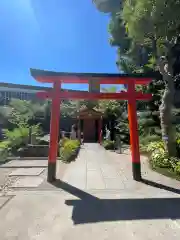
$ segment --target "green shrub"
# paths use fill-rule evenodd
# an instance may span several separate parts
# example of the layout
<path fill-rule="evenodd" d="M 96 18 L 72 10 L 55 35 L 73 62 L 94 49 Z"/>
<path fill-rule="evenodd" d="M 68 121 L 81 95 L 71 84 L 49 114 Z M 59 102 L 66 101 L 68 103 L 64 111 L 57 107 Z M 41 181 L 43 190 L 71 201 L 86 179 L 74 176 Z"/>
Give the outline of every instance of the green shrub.
<path fill-rule="evenodd" d="M 42 129 L 39 124 L 35 124 L 37 125 L 32 125 L 31 128 L 32 137 L 33 135 L 37 142 L 37 139 L 39 142 L 40 135 L 41 137 L 43 133 Z M 30 125 L 28 128 L 28 132 L 30 127 Z"/>
<path fill-rule="evenodd" d="M 0 149 L 4 149 L 8 148 L 10 142 L 7 140 L 0 142 Z"/>
<path fill-rule="evenodd" d="M 15 129 L 11 131 L 7 130 L 5 130 L 5 134 L 6 138 L 9 143 L 9 148 L 11 148 L 12 152 L 17 150 L 19 148 L 28 144 L 29 134 L 29 129 L 27 128 L 15 128 Z"/>
<path fill-rule="evenodd" d="M 66 138 L 61 141 L 60 146 L 59 152 L 61 160 L 65 162 L 70 162 L 75 159 L 76 156 L 78 152 L 80 146 L 80 142 L 78 140 L 74 140 L 66 139 Z"/>
<path fill-rule="evenodd" d="M 0 161 L 3 162 L 6 160 L 9 155 L 10 150 L 9 146 L 10 142 L 6 140 L 7 141 L 0 142 Z"/>
<path fill-rule="evenodd" d="M 148 152 L 149 154 L 149 150 L 147 150 L 147 146 L 148 147 L 150 143 L 158 142 L 162 140 L 161 139 L 158 135 L 148 135 L 146 136 L 140 136 L 140 148 L 141 152 Z"/>
<path fill-rule="evenodd" d="M 165 149 L 164 144 L 162 141 L 156 141 L 158 142 L 153 142 L 149 143 L 146 147 L 146 150 L 149 154 L 150 152 L 150 163 L 154 170 L 155 169 L 167 169 L 169 175 L 170 172 L 176 175 L 176 176 L 180 176 L 180 161 L 178 158 L 174 157 L 169 157 L 168 154 Z"/>
<path fill-rule="evenodd" d="M 107 150 L 114 150 L 115 148 L 115 141 L 107 140 L 106 139 L 103 143 L 104 148 Z"/>
<path fill-rule="evenodd" d="M 153 167 L 167 168 L 171 168 L 171 163 L 168 157 L 168 154 L 161 148 L 157 149 L 156 148 L 153 152 L 152 150 L 151 157 L 151 162 Z"/>
<path fill-rule="evenodd" d="M 157 135 L 149 135 L 145 136 L 140 136 L 140 144 L 141 146 L 145 146 L 151 142 L 156 142 L 161 140 L 161 137 Z"/>
<path fill-rule="evenodd" d="M 164 152 L 165 151 L 164 144 L 162 141 L 157 141 L 155 142 L 150 142 L 147 146 L 147 152 L 148 152 L 152 153 L 153 151 L 158 150 L 162 152 Z"/>
<path fill-rule="evenodd" d="M 175 166 L 174 168 L 174 172 L 179 176 L 180 176 L 180 161 L 178 161 Z"/>
<path fill-rule="evenodd" d="M 169 157 L 169 160 L 171 164 L 171 168 L 174 169 L 175 169 L 179 161 L 180 160 L 176 157 Z"/>
<path fill-rule="evenodd" d="M 27 145 L 29 141 L 29 136 L 30 130 L 28 126 L 25 127 L 21 127 L 15 128 L 11 131 L 7 130 L 8 129 L 4 130 L 4 134 L 6 139 L 9 143 L 9 148 L 11 148 L 13 150 L 17 150 L 19 148 Z M 36 138 L 38 137 L 41 132 L 39 125 L 34 125 L 32 126 L 31 127 L 31 134 Z"/>
<path fill-rule="evenodd" d="M 60 138 L 59 145 L 60 146 L 64 146 L 65 143 L 70 140 L 71 139 L 69 139 L 65 137 L 61 139 Z"/>

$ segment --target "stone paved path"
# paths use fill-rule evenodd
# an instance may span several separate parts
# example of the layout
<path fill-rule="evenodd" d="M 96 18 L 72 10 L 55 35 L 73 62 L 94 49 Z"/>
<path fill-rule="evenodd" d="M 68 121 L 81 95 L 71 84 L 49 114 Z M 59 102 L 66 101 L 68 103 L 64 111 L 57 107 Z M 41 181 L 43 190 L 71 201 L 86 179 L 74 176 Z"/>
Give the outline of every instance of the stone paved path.
<path fill-rule="evenodd" d="M 69 165 L 66 169 L 61 180 L 59 180 L 50 187 L 39 188 L 29 191 L 19 191 L 9 192 L 6 197 L 2 197 L 0 203 L 0 239 L 3 240 L 58 240 L 68 240 L 72 239 L 87 240 L 92 239 L 96 240 L 107 239 L 135 239 L 140 240 L 151 239 L 155 240 L 168 239 L 180 239 L 180 183 L 176 181 L 163 176 L 149 170 L 145 158 L 142 158 L 142 167 L 144 182 L 138 183 L 132 180 L 130 155 L 127 153 L 121 155 L 111 152 L 107 152 L 97 144 L 85 144 L 82 148 L 79 156 L 76 161 Z"/>
<path fill-rule="evenodd" d="M 107 190 L 118 189 L 124 189 L 125 180 L 126 176 L 121 169 L 116 168 L 117 162 L 111 162 L 111 157 L 107 151 L 106 151 L 100 146 L 96 144 L 85 144 L 82 148 L 77 161 L 71 164 L 70 168 L 66 172 L 63 178 L 63 181 L 67 182 L 73 186 L 75 186 L 78 188 L 86 190 L 102 190 L 109 189 Z M 130 173 L 132 171 L 129 169 Z"/>

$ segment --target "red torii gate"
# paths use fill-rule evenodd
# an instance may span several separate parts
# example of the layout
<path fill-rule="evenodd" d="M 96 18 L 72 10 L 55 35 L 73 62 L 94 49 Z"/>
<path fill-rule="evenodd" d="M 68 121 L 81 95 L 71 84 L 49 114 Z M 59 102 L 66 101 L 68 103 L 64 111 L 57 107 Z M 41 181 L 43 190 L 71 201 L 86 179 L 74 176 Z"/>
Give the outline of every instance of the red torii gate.
<path fill-rule="evenodd" d="M 141 181 L 141 169 L 140 160 L 139 143 L 138 128 L 136 108 L 136 100 L 151 100 L 151 94 L 145 94 L 141 92 L 135 92 L 135 84 L 146 85 L 151 82 L 152 78 L 143 74 L 135 74 L 131 75 L 125 74 L 103 74 L 81 73 L 63 73 L 40 70 L 34 69 L 30 69 L 31 74 L 37 81 L 45 83 L 53 83 L 53 87 L 51 91 L 45 92 L 39 92 L 36 96 L 43 98 L 48 98 L 52 99 L 51 113 L 50 134 L 49 154 L 48 163 L 48 174 L 47 179 L 50 183 L 56 180 L 56 161 L 58 149 L 59 125 L 60 108 L 60 104 L 62 99 L 88 99 L 86 100 L 105 99 L 128 100 L 128 114 L 130 133 L 131 150 L 132 158 L 132 165 L 133 179 L 137 181 Z M 100 82 L 99 84 L 127 84 L 127 92 L 113 93 L 105 93 L 75 92 L 61 91 L 61 83 L 89 83 L 89 79 Z"/>

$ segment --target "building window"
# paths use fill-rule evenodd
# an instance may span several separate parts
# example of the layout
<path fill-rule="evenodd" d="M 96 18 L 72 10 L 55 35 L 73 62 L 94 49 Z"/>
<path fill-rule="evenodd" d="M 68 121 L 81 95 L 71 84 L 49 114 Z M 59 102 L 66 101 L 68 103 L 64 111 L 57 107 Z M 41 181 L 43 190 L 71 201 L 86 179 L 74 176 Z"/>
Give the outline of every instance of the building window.
<path fill-rule="evenodd" d="M 1 91 L 3 92 L 0 92 L 0 105 L 4 105 L 5 103 L 5 92 Z"/>
<path fill-rule="evenodd" d="M 27 100 L 28 94 L 26 93 L 24 93 L 24 100 Z"/>
<path fill-rule="evenodd" d="M 17 98 L 20 99 L 20 92 L 17 92 Z"/>
<path fill-rule="evenodd" d="M 24 100 L 24 92 L 22 92 L 21 95 L 21 100 Z"/>
<path fill-rule="evenodd" d="M 7 93 L 7 99 L 10 100 L 11 98 L 11 92 L 7 92 L 6 95 Z"/>
<path fill-rule="evenodd" d="M 34 98 L 34 94 L 30 93 L 32 94 L 29 94 L 29 100 L 33 100 Z"/>
<path fill-rule="evenodd" d="M 11 98 L 16 98 L 17 97 L 17 93 L 16 92 L 12 92 L 11 94 Z"/>

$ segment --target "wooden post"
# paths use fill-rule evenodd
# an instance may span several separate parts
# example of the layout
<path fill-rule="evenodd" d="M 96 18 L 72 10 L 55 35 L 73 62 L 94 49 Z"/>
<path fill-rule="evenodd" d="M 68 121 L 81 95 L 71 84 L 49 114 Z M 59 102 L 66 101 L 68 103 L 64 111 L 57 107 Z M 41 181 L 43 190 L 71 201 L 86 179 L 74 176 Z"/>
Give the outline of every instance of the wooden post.
<path fill-rule="evenodd" d="M 136 105 L 135 86 L 135 81 L 133 80 L 129 82 L 128 83 L 128 93 L 129 97 L 128 102 L 128 116 L 129 120 L 130 138 L 131 147 L 132 159 L 132 163 L 133 179 L 137 181 L 140 181 L 141 179 L 141 172 L 140 157 L 139 146 L 138 127 L 136 109 Z"/>
<path fill-rule="evenodd" d="M 81 144 L 81 120 L 82 119 L 78 118 L 78 139 Z"/>
<path fill-rule="evenodd" d="M 47 178 L 48 182 L 52 182 L 56 180 L 56 161 L 59 144 L 58 145 L 59 129 L 59 125 L 60 107 L 60 102 L 61 102 L 59 94 L 60 92 L 60 87 L 61 87 L 59 82 L 54 82 L 53 85 L 53 92 L 52 101 L 51 112 L 50 131 L 50 138 L 49 149 L 48 168 L 48 174 Z"/>
<path fill-rule="evenodd" d="M 101 117 L 98 122 L 98 137 L 99 139 L 98 138 L 100 145 L 102 142 L 102 117 Z"/>

